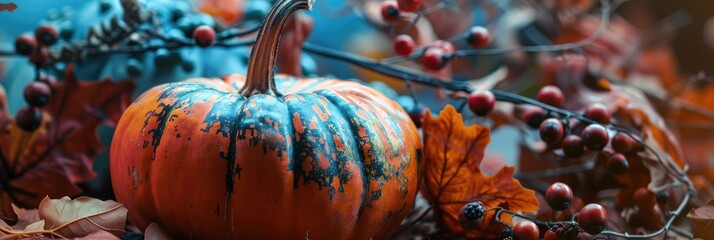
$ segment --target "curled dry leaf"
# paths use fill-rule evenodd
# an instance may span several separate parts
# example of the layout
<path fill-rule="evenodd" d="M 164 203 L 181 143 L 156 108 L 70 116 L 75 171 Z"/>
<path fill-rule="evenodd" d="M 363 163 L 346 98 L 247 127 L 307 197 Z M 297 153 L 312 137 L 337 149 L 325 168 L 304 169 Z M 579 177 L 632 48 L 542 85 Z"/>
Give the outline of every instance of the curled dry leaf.
<path fill-rule="evenodd" d="M 38 210 L 40 218 L 47 222 L 45 224 L 45 229 L 54 231 L 55 233 L 68 238 L 82 237 L 96 231 L 103 230 L 119 236 L 125 232 L 125 225 L 127 213 L 127 209 L 121 204 L 111 200 L 103 201 L 97 199 L 86 197 L 81 197 L 71 200 L 68 196 L 61 199 L 50 199 L 47 196 L 40 204 Z"/>
<path fill-rule="evenodd" d="M 22 238 L 26 237 L 41 238 L 70 238 L 93 239 L 116 239 L 124 233 L 127 216 L 127 209 L 117 202 L 109 200 L 105 201 L 87 197 L 81 197 L 71 200 L 68 196 L 61 199 L 52 199 L 45 197 L 37 209 L 29 210 L 14 208 L 18 217 L 17 223 L 11 228 L 7 223 L 0 221 L 0 236 Z"/>
<path fill-rule="evenodd" d="M 119 119 L 122 113 L 131 102 L 131 94 L 135 86 L 132 81 L 113 82 L 107 79 L 101 81 L 87 82 L 79 80 L 75 77 L 71 64 L 67 69 L 63 80 L 55 87 L 55 92 L 47 105 L 43 107 L 44 118 L 42 126 L 34 132 L 27 132 L 20 129 L 8 113 L 6 99 L 0 91 L 0 181 L 5 186 L 0 192 L 0 197 L 4 200 L 0 207 L 4 216 L 13 216 L 11 202 L 22 208 L 36 208 L 44 196 L 55 198 L 78 194 L 82 190 L 75 184 L 92 179 L 96 175 L 93 170 L 93 160 L 104 148 L 98 138 L 97 128 L 101 125 L 114 125 Z"/>
<path fill-rule="evenodd" d="M 422 193 L 435 209 L 436 218 L 442 228 L 454 234 L 470 237 L 496 237 L 505 227 L 494 220 L 495 211 L 488 211 L 480 228 L 469 232 L 459 224 L 459 210 L 468 202 L 481 201 L 487 209 L 497 207 L 501 207 L 514 211 L 532 212 L 539 209 L 539 204 L 534 191 L 525 188 L 512 176 L 516 168 L 510 167 L 504 167 L 493 176 L 486 176 L 480 171 L 479 167 L 484 156 L 484 151 L 490 140 L 490 130 L 484 126 L 473 125 L 468 127 L 464 125 L 462 117 L 453 106 L 449 105 L 434 119 L 430 113 L 426 114 L 423 125 L 425 148 L 425 182 Z"/>
<path fill-rule="evenodd" d="M 714 236 L 714 200 L 710 200 L 707 205 L 695 209 L 691 209 L 687 216 L 694 226 L 694 230 L 693 233 L 695 238 L 712 239 Z"/>

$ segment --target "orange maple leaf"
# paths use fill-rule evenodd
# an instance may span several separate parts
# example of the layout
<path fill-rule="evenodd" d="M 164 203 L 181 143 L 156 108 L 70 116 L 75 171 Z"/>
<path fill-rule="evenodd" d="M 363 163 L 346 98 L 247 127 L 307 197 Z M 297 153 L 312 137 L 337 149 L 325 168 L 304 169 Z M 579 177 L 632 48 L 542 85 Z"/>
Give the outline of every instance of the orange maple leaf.
<path fill-rule="evenodd" d="M 465 204 L 476 201 L 481 201 L 486 209 L 502 206 L 512 211 L 520 211 L 531 212 L 539 209 L 539 204 L 534 191 L 525 188 L 513 177 L 514 167 L 504 167 L 493 176 L 486 176 L 480 171 L 479 166 L 484 156 L 484 151 L 490 140 L 490 131 L 488 127 L 475 125 L 466 127 L 462 120 L 462 116 L 453 106 L 449 105 L 435 118 L 431 117 L 431 113 L 427 113 L 423 122 L 425 167 L 425 183 L 422 191 L 425 197 L 435 209 L 436 216 L 441 227 L 454 234 L 470 237 L 477 236 L 481 237 L 492 236 L 496 237 L 505 226 L 497 223 L 494 218 L 495 211 L 488 211 L 480 228 L 472 231 L 463 228 L 459 222 L 459 211 Z"/>

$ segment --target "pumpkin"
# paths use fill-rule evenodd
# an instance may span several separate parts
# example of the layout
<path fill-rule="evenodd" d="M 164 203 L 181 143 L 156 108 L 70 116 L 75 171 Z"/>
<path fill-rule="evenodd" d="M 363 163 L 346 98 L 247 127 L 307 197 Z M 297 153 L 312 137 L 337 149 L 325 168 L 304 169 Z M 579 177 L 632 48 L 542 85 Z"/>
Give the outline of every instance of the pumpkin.
<path fill-rule="evenodd" d="M 154 221 L 177 238 L 214 239 L 289 239 L 309 237 L 316 239 L 356 239 L 383 238 L 398 225 L 413 206 L 418 189 L 418 169 L 421 147 L 418 131 L 407 114 L 398 104 L 377 91 L 355 82 L 320 78 L 304 79 L 282 75 L 273 76 L 273 69 L 281 28 L 288 15 L 298 9 L 309 7 L 308 0 L 279 0 L 264 21 L 251 54 L 247 76 L 232 75 L 221 79 L 197 79 L 157 86 L 142 94 L 123 114 L 115 131 L 110 150 L 110 163 L 112 183 L 117 199 L 128 208 L 130 220 L 143 230 Z"/>

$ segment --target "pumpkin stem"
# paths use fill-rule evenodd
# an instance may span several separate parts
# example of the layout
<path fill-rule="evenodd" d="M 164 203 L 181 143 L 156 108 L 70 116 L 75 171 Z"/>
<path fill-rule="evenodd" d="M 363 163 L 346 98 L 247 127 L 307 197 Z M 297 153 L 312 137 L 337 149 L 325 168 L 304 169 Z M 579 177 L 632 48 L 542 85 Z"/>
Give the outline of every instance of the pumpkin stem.
<path fill-rule="evenodd" d="M 273 94 L 277 96 L 281 95 L 275 86 L 274 75 L 275 60 L 277 56 L 278 48 L 281 35 L 284 24 L 292 13 L 300 9 L 306 9 L 310 10 L 314 0 L 278 0 L 263 21 L 259 30 L 254 47 L 252 49 L 247 72 L 246 83 L 239 91 L 240 94 L 246 97 L 256 94 Z"/>

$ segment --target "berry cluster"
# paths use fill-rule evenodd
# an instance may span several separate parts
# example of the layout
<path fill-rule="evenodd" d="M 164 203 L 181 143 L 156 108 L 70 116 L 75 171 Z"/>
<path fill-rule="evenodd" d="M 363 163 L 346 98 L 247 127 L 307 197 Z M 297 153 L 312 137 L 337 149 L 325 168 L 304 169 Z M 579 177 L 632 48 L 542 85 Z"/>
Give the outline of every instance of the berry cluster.
<path fill-rule="evenodd" d="M 24 98 L 29 105 L 18 110 L 15 116 L 15 120 L 18 126 L 22 129 L 29 132 L 35 131 L 37 129 L 41 126 L 43 118 L 41 108 L 49 102 L 55 90 L 57 83 L 56 79 L 50 76 L 43 76 L 29 84 L 25 88 L 23 94 Z"/>
<path fill-rule="evenodd" d="M 419 61 L 424 69 L 430 71 L 437 71 L 445 67 L 452 57 L 456 49 L 452 43 L 448 41 L 438 40 L 421 47 L 419 54 Z M 398 22 L 403 12 L 417 12 L 420 8 L 421 0 L 400 0 L 398 1 L 386 1 L 382 2 L 380 12 L 383 20 L 390 24 Z M 491 37 L 489 32 L 485 27 L 479 26 L 473 26 L 465 35 L 466 42 L 473 48 L 484 48 L 490 43 Z M 410 35 L 404 34 L 399 34 L 393 41 L 394 52 L 399 56 L 408 57 L 413 54 L 417 47 L 417 43 Z M 412 21 L 418 20 L 418 18 L 414 18 Z M 413 22 L 408 26 L 413 26 Z"/>
<path fill-rule="evenodd" d="M 570 116 L 555 116 L 551 113 L 541 108 L 533 108 L 523 111 L 520 117 L 528 126 L 538 129 L 541 140 L 554 149 L 561 149 L 566 158 L 577 158 L 581 156 L 587 151 L 594 151 L 609 155 L 607 159 L 607 167 L 614 174 L 622 174 L 626 172 L 629 166 L 628 162 L 625 156 L 634 152 L 643 150 L 639 143 L 631 137 L 628 133 L 618 132 L 611 137 L 607 127 L 611 122 L 611 115 L 606 106 L 600 103 L 595 103 L 588 106 L 584 111 L 582 116 L 590 122 L 581 121 L 576 124 L 570 124 Z M 540 102 L 560 109 L 564 103 L 564 96 L 562 91 L 554 86 L 546 86 L 540 89 L 536 98 Z M 610 144 L 612 151 L 603 151 Z"/>
<path fill-rule="evenodd" d="M 16 38 L 15 43 L 15 52 L 20 55 L 28 56 L 30 61 L 37 67 L 43 66 L 46 63 L 50 56 L 48 49 L 48 47 L 56 43 L 59 35 L 57 29 L 51 25 L 41 25 L 35 29 L 34 36 L 22 35 Z"/>

